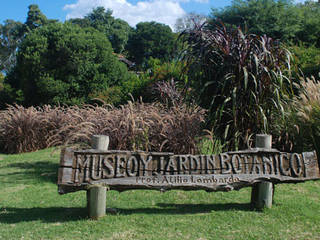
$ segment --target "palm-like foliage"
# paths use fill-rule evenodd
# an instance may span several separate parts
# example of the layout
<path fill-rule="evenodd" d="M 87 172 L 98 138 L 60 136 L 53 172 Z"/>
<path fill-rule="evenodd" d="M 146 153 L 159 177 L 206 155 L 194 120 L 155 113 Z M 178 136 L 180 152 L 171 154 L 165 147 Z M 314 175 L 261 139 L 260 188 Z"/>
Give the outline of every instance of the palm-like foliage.
<path fill-rule="evenodd" d="M 284 107 L 290 100 L 295 91 L 290 72 L 290 52 L 281 47 L 280 43 L 266 36 L 260 36 L 243 33 L 240 28 L 236 29 L 227 29 L 220 21 L 212 28 L 207 27 L 206 23 L 184 32 L 180 36 L 187 46 L 182 56 L 188 64 L 190 84 L 196 92 L 193 96 L 198 96 L 198 100 L 203 107 L 210 108 L 211 122 L 215 127 L 215 134 L 227 143 L 226 148 L 243 147 L 248 141 L 251 135 L 256 133 L 267 132 L 274 119 L 282 115 Z"/>

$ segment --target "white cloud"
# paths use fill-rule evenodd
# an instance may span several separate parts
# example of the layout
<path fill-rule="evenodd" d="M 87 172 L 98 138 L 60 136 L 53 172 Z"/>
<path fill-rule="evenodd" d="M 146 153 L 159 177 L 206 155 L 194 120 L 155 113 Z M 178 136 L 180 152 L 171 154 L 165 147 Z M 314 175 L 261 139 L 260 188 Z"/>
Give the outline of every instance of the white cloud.
<path fill-rule="evenodd" d="M 64 6 L 64 10 L 68 10 L 67 19 L 84 17 L 87 14 L 92 11 L 92 9 L 99 6 L 103 6 L 106 10 L 109 8 L 113 10 L 113 17 L 120 18 L 126 21 L 132 26 L 134 26 L 138 23 L 144 21 L 154 21 L 166 24 L 173 28 L 177 18 L 184 16 L 185 12 L 180 5 L 178 1 L 191 1 L 189 0 L 155 0 L 145 1 L 141 0 L 135 4 L 132 4 L 126 0 L 77 0 L 77 2 L 73 4 L 69 4 Z M 205 2 L 208 0 L 193 0 L 199 2 Z"/>

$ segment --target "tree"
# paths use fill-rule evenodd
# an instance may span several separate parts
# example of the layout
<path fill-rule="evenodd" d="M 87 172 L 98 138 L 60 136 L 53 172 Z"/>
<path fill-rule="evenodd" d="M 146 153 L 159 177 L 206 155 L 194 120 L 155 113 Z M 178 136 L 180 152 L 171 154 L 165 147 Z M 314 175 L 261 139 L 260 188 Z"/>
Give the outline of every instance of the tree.
<path fill-rule="evenodd" d="M 46 17 L 40 10 L 38 6 L 39 5 L 33 4 L 31 6 L 30 4 L 28 8 L 29 10 L 27 14 L 27 18 L 25 23 L 25 27 L 26 31 L 27 32 L 31 31 L 36 28 L 44 25 L 48 23 L 48 19 Z"/>
<path fill-rule="evenodd" d="M 15 57 L 17 48 L 23 36 L 23 24 L 19 22 L 17 22 L 13 20 L 6 20 L 2 26 L 0 23 L 0 71 L 9 72 L 9 71 L 15 64 L 16 57 L 15 59 Z"/>
<path fill-rule="evenodd" d="M 23 41 L 18 51 L 16 67 L 7 75 L 6 80 L 13 88 L 17 90 L 21 89 L 23 93 L 25 105 L 54 104 L 77 104 L 87 102 L 90 94 L 106 90 L 108 87 L 121 84 L 122 81 L 128 81 L 131 77 L 124 64 L 119 62 L 112 52 L 111 45 L 105 35 L 91 28 L 82 28 L 71 24 L 51 23 L 35 30 L 29 33 Z"/>
<path fill-rule="evenodd" d="M 23 25 L 21 22 L 17 22 L 13 20 L 6 20 L 2 26 L 0 23 L 0 71 L 9 72 L 12 67 L 16 64 L 16 52 L 19 45 L 22 40 L 28 33 L 37 28 L 51 22 L 55 22 L 57 20 L 48 20 L 44 14 L 39 9 L 38 5 L 31 5 L 30 4 L 26 22 Z"/>
<path fill-rule="evenodd" d="M 301 21 L 301 28 L 299 32 L 297 32 L 297 39 L 302 42 L 305 43 L 310 46 L 310 45 L 314 45 L 319 48 L 320 48 L 320 17 L 319 19 L 320 13 L 320 2 L 317 3 L 312 1 L 307 1 L 303 4 L 298 4 L 297 7 L 300 11 Z"/>
<path fill-rule="evenodd" d="M 297 32 L 301 31 L 301 19 L 300 14 L 296 7 L 291 0 L 233 0 L 232 5 L 219 10 L 215 9 L 212 10 L 211 17 L 213 25 L 216 20 L 218 19 L 225 23 L 236 27 L 240 26 L 242 29 L 246 29 L 250 33 L 261 35 L 265 34 L 270 37 L 284 41 L 295 40 Z"/>
<path fill-rule="evenodd" d="M 82 27 L 92 27 L 104 33 L 108 38 L 111 43 L 113 48 L 116 53 L 120 53 L 124 50 L 128 40 L 129 35 L 132 30 L 128 23 L 120 19 L 117 19 L 112 16 L 112 10 L 108 9 L 106 11 L 104 7 L 97 7 L 90 13 L 82 19 L 73 19 L 69 20 L 71 23 L 76 24 Z"/>
<path fill-rule="evenodd" d="M 65 22 L 69 22 L 69 23 L 77 25 L 83 28 L 87 28 L 90 27 L 90 23 L 88 19 L 82 18 L 72 18 L 74 19 L 70 19 L 67 21 Z"/>
<path fill-rule="evenodd" d="M 175 32 L 181 32 L 185 30 L 189 30 L 194 28 L 196 25 L 200 25 L 204 23 L 206 21 L 207 17 L 203 15 L 195 13 L 189 13 L 184 16 L 177 19 L 174 27 Z"/>
<path fill-rule="evenodd" d="M 119 19 L 115 19 L 112 24 L 112 28 L 110 29 L 108 34 L 107 34 L 110 41 L 115 52 L 118 53 L 122 53 L 125 49 L 125 47 L 128 41 L 130 33 L 132 30 L 132 29 L 126 21 Z"/>
<path fill-rule="evenodd" d="M 261 35 L 265 34 L 275 39 L 279 39 L 285 42 L 292 42 L 297 43 L 302 42 L 308 45 L 315 45 L 320 48 L 320 2 L 306 1 L 304 3 L 296 4 L 290 0 L 234 0 L 231 6 L 219 10 L 217 9 L 212 9 L 211 18 L 213 21 L 219 19 L 225 23 L 236 27 L 239 26 L 243 29 L 247 29 L 247 32 Z"/>
<path fill-rule="evenodd" d="M 135 30 L 130 37 L 128 42 L 127 49 L 129 54 L 129 58 L 137 64 L 141 66 L 147 63 L 147 62 L 151 57 L 160 59 L 164 61 L 169 60 L 172 55 L 173 55 L 174 49 L 175 36 L 170 27 L 164 24 L 159 23 L 155 22 L 142 22 L 137 24 Z"/>

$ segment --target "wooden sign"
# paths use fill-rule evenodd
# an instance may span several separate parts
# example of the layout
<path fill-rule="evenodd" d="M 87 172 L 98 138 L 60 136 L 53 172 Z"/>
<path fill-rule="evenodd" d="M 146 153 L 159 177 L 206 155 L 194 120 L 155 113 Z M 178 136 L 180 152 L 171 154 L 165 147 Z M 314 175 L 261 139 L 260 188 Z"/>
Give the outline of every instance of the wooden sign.
<path fill-rule="evenodd" d="M 264 149 L 258 148 L 242 151 L 230 152 L 214 155 L 175 155 L 171 153 L 138 152 L 122 151 L 76 150 L 67 148 L 62 151 L 61 157 L 58 181 L 59 189 L 59 193 L 63 194 L 70 192 L 87 189 L 91 184 L 99 184 L 108 186 L 111 189 L 120 191 L 132 189 L 155 189 L 162 190 L 177 189 L 194 190 L 203 189 L 209 191 L 227 191 L 244 187 L 251 186 L 256 183 L 264 181 L 270 181 L 274 183 L 293 183 L 306 181 L 320 179 L 320 172 L 319 163 L 315 152 L 306 152 L 301 154 L 295 153 L 284 153 L 274 149 Z"/>

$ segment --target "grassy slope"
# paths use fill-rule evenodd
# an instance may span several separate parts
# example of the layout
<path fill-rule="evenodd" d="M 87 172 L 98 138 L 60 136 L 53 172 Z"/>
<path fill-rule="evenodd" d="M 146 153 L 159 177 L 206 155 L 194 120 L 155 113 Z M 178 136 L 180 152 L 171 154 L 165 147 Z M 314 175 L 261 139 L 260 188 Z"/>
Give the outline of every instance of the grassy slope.
<path fill-rule="evenodd" d="M 114 191 L 107 192 L 107 206 L 118 210 L 116 215 L 108 215 L 98 221 L 91 221 L 86 218 L 86 212 L 85 208 L 86 200 L 85 192 L 79 192 L 60 196 L 57 192 L 56 180 L 59 157 L 58 151 L 51 156 L 52 149 L 37 152 L 18 155 L 0 155 L 0 239 L 203 239 L 320 239 L 320 181 L 297 184 L 286 184 L 277 186 L 275 196 L 275 203 L 272 209 L 263 212 L 251 211 L 249 206 L 250 194 L 250 188 L 224 193 L 207 193 L 203 191 L 171 191 L 164 193 L 153 191 L 128 191 L 120 194 Z"/>

